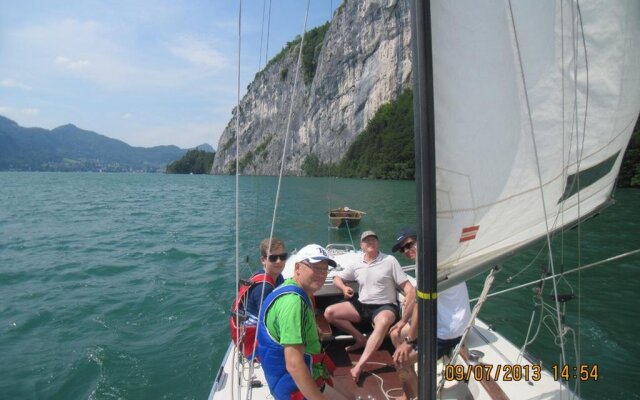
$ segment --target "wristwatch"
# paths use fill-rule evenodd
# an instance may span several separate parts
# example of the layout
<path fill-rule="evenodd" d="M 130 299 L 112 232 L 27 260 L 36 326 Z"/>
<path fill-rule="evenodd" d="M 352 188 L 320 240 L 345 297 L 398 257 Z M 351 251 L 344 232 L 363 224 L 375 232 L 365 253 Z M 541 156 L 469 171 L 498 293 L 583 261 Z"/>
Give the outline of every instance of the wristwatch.
<path fill-rule="evenodd" d="M 417 343 L 417 338 L 415 339 L 411 339 L 407 336 L 403 338 L 404 342 L 410 345 L 415 346 Z"/>

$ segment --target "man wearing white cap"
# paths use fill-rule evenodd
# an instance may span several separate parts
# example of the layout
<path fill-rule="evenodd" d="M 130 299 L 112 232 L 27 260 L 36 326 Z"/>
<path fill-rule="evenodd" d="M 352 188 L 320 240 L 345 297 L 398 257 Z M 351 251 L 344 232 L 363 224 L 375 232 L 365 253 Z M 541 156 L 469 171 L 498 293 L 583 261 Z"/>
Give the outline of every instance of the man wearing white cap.
<path fill-rule="evenodd" d="M 330 375 L 334 367 L 328 356 L 322 350 L 318 334 L 313 303 L 311 299 L 314 293 L 322 287 L 325 281 L 330 267 L 335 267 L 336 263 L 322 246 L 313 244 L 303 247 L 295 256 L 294 277 L 288 279 L 266 297 L 259 317 L 258 340 L 258 353 L 272 395 L 276 400 L 305 399 L 346 399 L 341 393 L 332 387 Z"/>
<path fill-rule="evenodd" d="M 347 301 L 332 305 L 327 308 L 324 315 L 328 322 L 353 336 L 355 343 L 347 348 L 347 352 L 365 347 L 358 362 L 350 371 L 353 381 L 358 382 L 363 367 L 371 356 L 381 345 L 389 329 L 399 317 L 399 308 L 397 303 L 396 288 L 401 288 L 406 299 L 402 319 L 405 324 L 411 314 L 415 301 L 415 290 L 408 277 L 395 257 L 379 252 L 378 237 L 374 232 L 369 230 L 362 233 L 360 245 L 363 252 L 362 258 L 354 265 L 345 265 L 343 270 L 338 272 L 334 278 L 333 282 L 336 287 L 341 290 Z M 361 322 L 373 322 L 374 330 L 367 339 L 353 324 Z M 347 280 L 356 280 L 359 285 L 359 297 L 355 299 L 353 290 L 343 282 Z"/>

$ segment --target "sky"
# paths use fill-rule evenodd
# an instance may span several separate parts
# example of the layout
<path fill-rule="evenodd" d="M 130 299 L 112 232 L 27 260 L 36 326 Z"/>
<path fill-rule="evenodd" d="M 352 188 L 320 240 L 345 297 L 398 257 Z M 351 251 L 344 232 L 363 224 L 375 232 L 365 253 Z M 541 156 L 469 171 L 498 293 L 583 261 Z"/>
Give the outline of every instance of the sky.
<path fill-rule="evenodd" d="M 238 69 L 240 73 L 240 97 L 255 75 L 285 44 L 303 32 L 307 0 L 22 0 L 0 2 L 0 114 L 23 126 L 49 129 L 69 124 L 138 146 L 176 145 L 182 148 L 190 148 L 207 142 L 217 149 L 219 138 L 230 119 L 238 98 Z M 342 0 L 310 0 L 307 30 L 327 22 Z M 241 40 L 238 39 L 238 18 L 241 3 Z M 238 53 L 239 43 L 241 48 L 239 70 Z M 270 23 L 268 9 L 271 4 Z"/>

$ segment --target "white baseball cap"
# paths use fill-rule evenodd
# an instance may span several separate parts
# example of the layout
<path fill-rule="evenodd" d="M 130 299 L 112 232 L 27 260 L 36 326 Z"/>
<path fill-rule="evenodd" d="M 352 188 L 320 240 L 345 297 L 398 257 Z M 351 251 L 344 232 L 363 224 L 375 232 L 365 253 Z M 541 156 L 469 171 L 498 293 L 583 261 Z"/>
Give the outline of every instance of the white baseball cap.
<path fill-rule="evenodd" d="M 335 261 L 331 258 L 325 248 L 319 245 L 315 244 L 309 244 L 296 253 L 295 258 L 295 262 L 299 262 L 308 261 L 311 263 L 316 263 L 321 261 L 326 260 L 331 267 L 336 267 L 337 265 Z"/>

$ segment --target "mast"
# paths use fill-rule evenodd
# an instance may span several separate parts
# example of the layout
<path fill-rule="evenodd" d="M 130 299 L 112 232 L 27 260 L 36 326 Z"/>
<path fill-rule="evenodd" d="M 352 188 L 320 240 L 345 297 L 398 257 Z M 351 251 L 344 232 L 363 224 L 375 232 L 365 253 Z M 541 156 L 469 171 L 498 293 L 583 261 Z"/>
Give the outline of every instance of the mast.
<path fill-rule="evenodd" d="M 436 363 L 437 321 L 436 317 L 437 307 L 437 239 L 435 169 L 435 130 L 434 123 L 432 46 L 430 20 L 430 1 L 413 0 L 411 8 L 412 16 L 412 34 L 413 52 L 412 65 L 414 84 L 414 114 L 416 187 L 417 199 L 417 236 L 418 243 L 417 266 L 417 298 L 419 314 L 418 369 L 419 382 L 418 393 L 420 399 L 436 399 Z"/>

